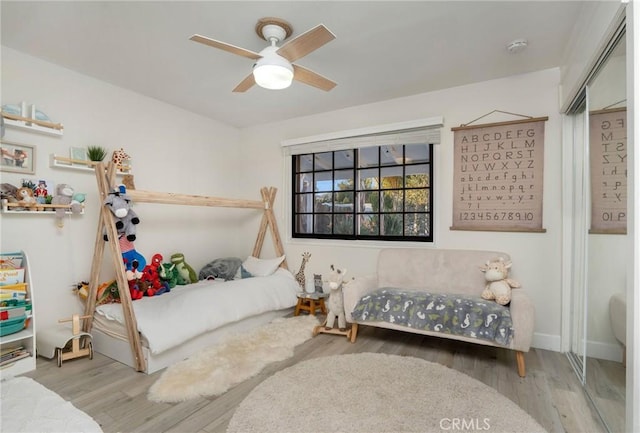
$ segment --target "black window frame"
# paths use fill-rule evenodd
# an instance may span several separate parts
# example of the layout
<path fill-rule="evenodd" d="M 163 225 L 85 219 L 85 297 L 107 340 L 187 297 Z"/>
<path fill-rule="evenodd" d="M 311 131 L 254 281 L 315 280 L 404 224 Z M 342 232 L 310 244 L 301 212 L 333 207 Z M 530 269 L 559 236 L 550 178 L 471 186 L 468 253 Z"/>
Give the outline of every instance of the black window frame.
<path fill-rule="evenodd" d="M 291 223 L 292 237 L 299 239 L 324 239 L 380 241 L 419 242 L 434 243 L 434 192 L 433 159 L 434 143 L 423 143 L 428 147 L 428 162 L 407 163 L 405 159 L 405 150 L 407 145 L 402 145 L 403 153 L 402 163 L 397 163 L 393 165 L 382 165 L 381 151 L 385 146 L 371 146 L 352 149 L 344 149 L 302 153 L 291 155 L 291 214 L 292 218 Z M 377 165 L 367 165 L 366 169 L 377 169 L 379 174 L 383 168 L 400 167 L 402 171 L 402 178 L 406 180 L 406 168 L 411 166 L 428 165 L 428 174 L 429 178 L 427 187 L 408 187 L 403 183 L 402 188 L 383 188 L 381 178 L 376 189 L 380 194 L 384 191 L 401 191 L 403 197 L 402 202 L 402 211 L 391 213 L 403 215 L 402 221 L 403 235 L 358 235 L 358 216 L 364 214 L 377 216 L 378 222 L 382 221 L 382 217 L 390 212 L 384 212 L 380 207 L 377 211 L 359 212 L 356 203 L 357 193 L 362 190 L 358 188 L 358 170 L 363 168 L 359 166 L 359 152 L 363 149 L 371 149 L 378 148 L 378 158 Z M 297 212 L 296 204 L 299 196 L 310 193 L 315 194 L 315 179 L 316 173 L 331 173 L 332 189 L 326 193 L 346 192 L 343 190 L 337 190 L 335 186 L 335 171 L 352 170 L 353 190 L 345 190 L 352 191 L 354 195 L 352 212 L 336 212 L 332 205 L 330 212 L 318 212 L 314 200 L 311 212 Z M 311 233 L 297 233 L 297 227 L 298 215 L 310 215 L 313 225 L 318 215 L 329 215 L 332 219 L 336 215 L 352 215 L 353 234 L 315 233 L 312 225 Z M 424 211 L 413 211 L 405 209 L 405 191 L 424 189 L 428 191 L 428 208 Z M 406 214 L 425 214 L 427 218 L 428 235 L 404 235 Z M 353 151 L 354 159 L 353 168 L 335 168 L 335 156 L 337 152 Z M 297 176 L 300 172 L 312 174 L 311 191 L 298 192 L 297 187 Z M 320 170 L 315 167 L 316 155 L 331 153 L 332 160 L 331 169 Z M 297 159 L 310 155 L 312 166 L 311 171 L 298 169 Z M 331 225 L 332 232 L 335 224 Z"/>

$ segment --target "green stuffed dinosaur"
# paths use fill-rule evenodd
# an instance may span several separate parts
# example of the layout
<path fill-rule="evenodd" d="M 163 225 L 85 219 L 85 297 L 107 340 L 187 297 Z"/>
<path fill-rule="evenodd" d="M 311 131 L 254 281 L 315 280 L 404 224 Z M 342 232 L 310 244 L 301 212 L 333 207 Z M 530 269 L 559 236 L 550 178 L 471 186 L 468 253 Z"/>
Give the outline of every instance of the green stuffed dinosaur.
<path fill-rule="evenodd" d="M 165 282 L 169 285 L 169 288 L 173 288 L 177 285 L 184 285 L 188 283 L 182 278 L 177 269 L 175 264 L 171 263 L 162 263 L 158 269 L 158 273 L 161 280 Z"/>
<path fill-rule="evenodd" d="M 185 284 L 194 283 L 198 282 L 198 277 L 194 269 L 186 262 L 182 253 L 175 253 L 171 255 L 171 263 L 175 264 L 179 274 L 185 281 Z"/>

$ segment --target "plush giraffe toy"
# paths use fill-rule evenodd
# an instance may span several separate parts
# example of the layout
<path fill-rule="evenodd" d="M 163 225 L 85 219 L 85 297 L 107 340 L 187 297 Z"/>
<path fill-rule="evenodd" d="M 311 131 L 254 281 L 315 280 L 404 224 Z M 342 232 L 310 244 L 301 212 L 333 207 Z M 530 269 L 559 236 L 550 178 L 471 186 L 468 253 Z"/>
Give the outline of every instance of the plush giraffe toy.
<path fill-rule="evenodd" d="M 120 148 L 120 149 L 113 151 L 112 158 L 113 163 L 116 164 L 117 167 L 121 169 L 126 168 L 131 157 L 125 152 L 123 148 Z"/>
<path fill-rule="evenodd" d="M 300 267 L 298 271 L 295 275 L 295 278 L 297 282 L 303 291 L 305 290 L 305 285 L 306 281 L 304 271 L 306 264 L 312 255 L 308 252 L 304 252 L 302 255 L 303 259 L 301 263 Z"/>

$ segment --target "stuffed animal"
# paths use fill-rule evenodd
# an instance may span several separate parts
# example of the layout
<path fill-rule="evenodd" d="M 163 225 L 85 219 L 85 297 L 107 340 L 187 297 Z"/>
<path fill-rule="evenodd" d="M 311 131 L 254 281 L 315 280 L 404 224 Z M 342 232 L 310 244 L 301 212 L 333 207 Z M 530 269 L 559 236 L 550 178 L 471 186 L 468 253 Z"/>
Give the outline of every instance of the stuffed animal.
<path fill-rule="evenodd" d="M 34 196 L 34 193 L 32 189 L 28 187 L 19 187 L 16 192 L 16 197 L 20 205 L 25 207 L 27 211 L 28 210 L 37 210 L 36 207 L 37 202 Z"/>
<path fill-rule="evenodd" d="M 198 277 L 194 269 L 186 262 L 182 253 L 176 253 L 171 255 L 171 262 L 176 265 L 176 267 L 180 275 L 186 282 L 186 284 L 198 282 Z"/>
<path fill-rule="evenodd" d="M 10 203 L 14 203 L 18 201 L 16 195 L 18 188 L 10 183 L 2 183 L 0 186 L 0 199 L 6 199 Z"/>
<path fill-rule="evenodd" d="M 142 277 L 139 279 L 142 285 L 141 290 L 145 296 L 157 296 L 170 291 L 168 283 L 161 281 L 158 273 L 156 268 L 151 264 L 144 268 Z"/>
<path fill-rule="evenodd" d="M 164 263 L 158 268 L 158 273 L 161 280 L 167 283 L 169 288 L 173 288 L 177 285 L 185 285 L 186 281 L 181 277 L 177 269 L 175 264 L 171 263 Z"/>
<path fill-rule="evenodd" d="M 129 241 L 124 235 L 119 238 L 119 243 L 122 254 L 124 264 L 125 264 L 126 271 L 131 271 L 134 277 L 139 278 L 142 276 L 142 272 L 146 266 L 146 260 L 143 255 L 136 251 L 133 242 Z"/>
<path fill-rule="evenodd" d="M 83 303 L 85 303 L 88 298 L 89 288 L 89 283 L 85 281 L 81 281 L 74 285 L 72 287 L 73 292 L 78 296 Z"/>
<path fill-rule="evenodd" d="M 242 264 L 242 259 L 233 257 L 225 258 L 216 259 L 204 266 L 200 271 L 198 275 L 199 280 L 213 279 L 218 278 L 226 281 L 233 280 Z"/>
<path fill-rule="evenodd" d="M 56 192 L 53 198 L 51 203 L 54 205 L 71 205 L 73 198 L 74 193 L 74 189 L 70 185 L 66 184 L 57 184 L 56 187 Z M 66 207 L 56 207 L 55 210 L 57 226 L 61 228 L 64 226 L 64 217 L 68 208 Z M 71 209 L 73 213 L 81 213 L 81 207 L 79 208 Z"/>
<path fill-rule="evenodd" d="M 144 295 L 144 294 L 140 287 L 140 279 L 137 277 L 138 273 L 131 271 L 127 271 L 127 277 L 130 294 L 132 300 L 141 299 Z M 141 276 L 141 273 L 138 274 Z"/>
<path fill-rule="evenodd" d="M 81 213 L 82 211 L 82 203 L 84 203 L 86 199 L 86 194 L 82 193 L 74 193 L 72 197 L 72 200 L 70 204 L 71 206 L 71 212 L 74 213 Z"/>
<path fill-rule="evenodd" d="M 335 269 L 333 265 L 330 266 L 331 271 L 328 279 L 330 291 L 328 302 L 328 311 L 325 329 L 328 330 L 333 328 L 336 317 L 338 318 L 338 326 L 341 332 L 346 330 L 346 318 L 344 308 L 344 302 L 342 288 L 347 269 Z"/>
<path fill-rule="evenodd" d="M 125 149 L 121 148 L 120 149 L 113 151 L 112 158 L 113 163 L 116 165 L 119 170 L 127 170 L 129 167 L 129 160 L 132 158 L 123 150 Z"/>
<path fill-rule="evenodd" d="M 140 220 L 136 213 L 131 209 L 130 200 L 126 194 L 126 190 L 123 186 L 118 189 L 114 190 L 108 194 L 103 203 L 105 205 L 109 207 L 115 218 L 115 225 L 119 236 L 124 235 L 128 240 L 132 242 L 136 240 L 136 230 L 135 225 L 139 224 Z M 108 241 L 108 237 L 105 229 L 103 233 L 103 237 L 105 241 Z"/>
<path fill-rule="evenodd" d="M 121 303 L 120 295 L 116 279 L 107 282 L 103 283 L 98 287 L 97 292 L 96 305 L 100 305 L 110 303 Z"/>
<path fill-rule="evenodd" d="M 163 258 L 162 254 L 157 253 L 152 256 L 152 257 L 150 265 L 156 272 L 159 272 L 159 270 L 162 264 Z"/>
<path fill-rule="evenodd" d="M 492 300 L 501 305 L 506 305 L 510 303 L 511 297 L 511 289 L 521 287 L 520 283 L 514 280 L 508 278 L 508 272 L 512 265 L 511 261 L 505 261 L 504 257 L 500 257 L 487 262 L 479 269 L 485 273 L 485 279 L 487 283 L 481 295 L 482 299 Z"/>

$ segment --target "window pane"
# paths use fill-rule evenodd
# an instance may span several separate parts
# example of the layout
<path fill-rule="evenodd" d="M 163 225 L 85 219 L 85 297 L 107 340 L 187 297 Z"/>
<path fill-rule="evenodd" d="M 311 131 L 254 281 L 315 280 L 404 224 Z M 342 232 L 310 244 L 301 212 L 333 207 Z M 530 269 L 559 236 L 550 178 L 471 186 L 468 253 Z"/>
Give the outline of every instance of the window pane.
<path fill-rule="evenodd" d="M 354 188 L 353 170 L 338 170 L 340 171 L 335 171 L 334 176 L 334 191 L 347 190 L 353 190 Z"/>
<path fill-rule="evenodd" d="M 353 223 L 353 215 L 348 214 L 344 215 L 334 215 L 334 234 L 339 235 L 352 235 L 354 230 Z"/>
<path fill-rule="evenodd" d="M 354 150 L 346 150 L 344 151 L 336 151 L 334 154 L 335 165 L 334 168 L 336 169 L 349 168 L 354 168 Z"/>
<path fill-rule="evenodd" d="M 402 211 L 403 203 L 403 195 L 402 191 L 382 191 L 382 212 L 395 212 Z"/>
<path fill-rule="evenodd" d="M 306 174 L 302 174 L 296 175 L 296 186 L 295 191 L 298 192 L 311 192 L 312 176 L 311 172 Z"/>
<path fill-rule="evenodd" d="M 295 156 L 296 160 L 296 172 L 308 172 L 312 171 L 313 167 L 313 154 L 307 154 Z"/>
<path fill-rule="evenodd" d="M 403 232 L 403 218 L 402 214 L 381 214 L 382 223 L 381 232 L 380 234 L 386 236 L 402 236 Z"/>
<path fill-rule="evenodd" d="M 368 147 L 364 148 L 358 149 L 358 167 L 367 167 L 378 166 L 378 162 L 379 148 L 377 147 Z"/>
<path fill-rule="evenodd" d="M 296 212 L 301 213 L 308 213 L 313 212 L 313 194 L 299 194 L 296 198 Z"/>
<path fill-rule="evenodd" d="M 430 179 L 429 178 L 429 165 L 425 164 L 423 165 L 417 165 L 409 166 L 405 167 L 405 185 L 407 188 L 414 187 L 428 187 Z"/>
<path fill-rule="evenodd" d="M 353 213 L 354 209 L 354 192 L 336 192 L 334 195 L 334 212 L 339 213 L 348 212 Z"/>
<path fill-rule="evenodd" d="M 331 234 L 331 214 L 319 214 L 315 216 L 314 231 L 315 234 Z"/>
<path fill-rule="evenodd" d="M 405 236 L 427 236 L 430 234 L 429 231 L 429 214 L 405 214 Z"/>
<path fill-rule="evenodd" d="M 400 144 L 306 154 L 294 156 L 292 160 L 294 165 L 293 180 L 294 199 L 293 203 L 294 237 L 337 238 L 362 238 L 387 240 L 432 241 L 431 195 L 432 181 L 430 174 L 432 167 L 430 159 L 431 145 L 425 144 L 404 145 Z"/>
<path fill-rule="evenodd" d="M 359 215 L 359 235 L 368 236 L 374 236 L 379 235 L 379 226 L 378 222 L 380 217 L 376 214 L 374 215 Z"/>
<path fill-rule="evenodd" d="M 405 145 L 405 164 L 411 164 L 418 163 L 429 162 L 429 150 L 427 144 L 415 144 L 411 145 Z"/>
<path fill-rule="evenodd" d="M 315 194 L 315 212 L 331 212 L 332 206 L 332 193 L 321 193 L 319 194 Z"/>
<path fill-rule="evenodd" d="M 361 190 L 374 189 L 378 189 L 379 185 L 378 172 L 378 167 L 373 169 L 362 169 L 358 170 L 358 175 L 359 179 L 358 184 L 358 189 Z"/>
<path fill-rule="evenodd" d="M 321 170 L 331 170 L 333 167 L 333 163 L 332 152 L 327 152 L 323 153 L 315 154 L 315 165 L 314 170 L 318 171 Z"/>
<path fill-rule="evenodd" d="M 381 168 L 381 189 L 396 188 L 403 188 L 402 175 L 403 170 L 401 166 L 399 167 L 387 167 Z"/>
<path fill-rule="evenodd" d="M 370 192 L 360 192 L 357 194 L 358 198 L 358 212 L 379 212 L 379 191 L 372 191 Z"/>
<path fill-rule="evenodd" d="M 403 162 L 403 145 L 391 145 L 389 146 L 381 146 L 381 159 L 380 164 L 381 166 L 390 165 L 401 165 Z"/>
<path fill-rule="evenodd" d="M 302 234 L 312 234 L 312 221 L 313 215 L 298 215 L 296 218 L 296 232 Z"/>
<path fill-rule="evenodd" d="M 418 189 L 414 190 L 405 190 L 405 211 L 413 211 L 424 212 L 429 211 L 429 190 L 425 189 Z"/>
<path fill-rule="evenodd" d="M 332 172 L 315 172 L 315 186 L 314 191 L 332 191 Z"/>

